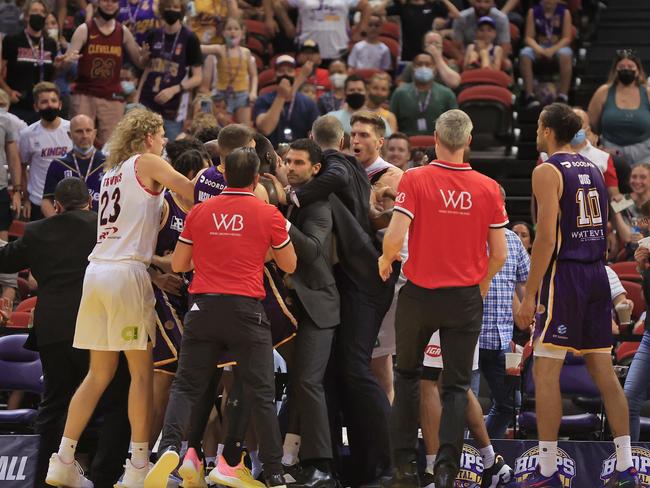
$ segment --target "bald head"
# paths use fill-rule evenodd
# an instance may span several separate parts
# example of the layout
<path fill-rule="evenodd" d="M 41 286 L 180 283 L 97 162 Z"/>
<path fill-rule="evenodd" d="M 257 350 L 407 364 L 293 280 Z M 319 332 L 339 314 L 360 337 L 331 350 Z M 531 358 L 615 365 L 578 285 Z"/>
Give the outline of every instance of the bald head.
<path fill-rule="evenodd" d="M 583 129 L 587 129 L 589 127 L 590 121 L 588 114 L 582 109 L 578 107 L 574 107 L 573 112 L 577 115 L 578 115 L 582 122 L 582 127 Z"/>
<path fill-rule="evenodd" d="M 74 150 L 77 155 L 81 157 L 87 157 L 92 152 L 94 143 L 96 136 L 96 131 L 93 119 L 83 114 L 79 114 L 71 119 L 70 124 L 69 134 L 74 146 Z"/>

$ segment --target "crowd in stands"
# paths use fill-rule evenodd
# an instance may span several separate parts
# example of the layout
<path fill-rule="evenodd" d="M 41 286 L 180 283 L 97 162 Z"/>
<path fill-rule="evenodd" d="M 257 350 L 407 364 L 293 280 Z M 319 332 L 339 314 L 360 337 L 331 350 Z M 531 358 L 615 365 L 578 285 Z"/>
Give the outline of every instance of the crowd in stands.
<path fill-rule="evenodd" d="M 464 81 L 470 72 L 482 73 L 488 86 L 501 86 L 499 95 L 512 122 L 512 109 L 534 112 L 553 102 L 571 103 L 581 12 L 577 1 L 543 0 L 97 0 L 26 0 L 17 2 L 13 22 L 1 18 L 0 113 L 0 248 L 23 233 L 24 221 L 37 221 L 58 214 L 54 194 L 59 182 L 74 175 L 87 183 L 93 210 L 99 212 L 101 178 L 111 136 L 125 114 L 142 107 L 162 115 L 169 162 L 191 179 L 226 160 L 218 141 L 225 127 L 237 127 L 245 145 L 254 146 L 269 175 L 264 186 L 269 201 L 292 205 L 279 196 L 296 152 L 313 154 L 307 140 L 324 115 L 339 122 L 343 130 L 342 153 L 359 161 L 373 184 L 374 211 L 380 211 L 403 172 L 436 159 L 430 138 L 439 117 L 450 109 L 463 108 L 463 93 L 476 85 Z M 615 305 L 631 297 L 624 287 L 626 280 L 640 281 L 650 256 L 639 241 L 650 236 L 650 89 L 640 56 L 630 48 L 617 51 L 606 82 L 596 90 L 587 106 L 574 108 L 584 123 L 570 145 L 603 171 L 611 203 L 608 262 L 635 261 L 639 270 L 621 281 L 610 273 Z M 480 370 L 493 392 L 486 433 L 495 438 L 504 437 L 521 402 L 505 386 L 504 355 L 516 342 L 520 348 L 529 341 L 529 331 L 514 327 L 511 301 L 495 299 L 485 307 L 509 315 L 505 325 L 490 317 L 479 343 Z M 529 221 L 511 222 L 508 245 L 516 257 L 509 265 L 509 285 L 519 292 L 528 275 L 530 254 L 535 237 L 534 208 Z M 645 331 L 626 385 L 632 420 L 633 440 L 639 440 L 639 416 L 646 397 L 650 326 Z M 39 293 L 35 279 L 27 272 L 0 274 L 2 317 L 10 332 L 24 331 L 11 313 L 20 300 Z M 392 397 L 392 347 L 371 358 L 373 380 L 385 395 L 375 408 L 388 411 Z M 161 289 L 186 292 L 187 284 L 162 261 L 152 281 Z M 361 459 L 365 478 L 354 482 L 373 482 L 388 465 L 385 446 L 377 445 L 377 459 Z M 205 420 L 213 440 L 203 444 L 206 461 L 214 464 L 218 449 L 214 430 L 220 422 L 208 412 Z M 297 449 L 288 433 L 284 453 L 289 464 L 297 464 Z M 431 475 L 436 452 L 435 440 L 427 444 L 427 464 Z M 16 391 L 7 400 L 9 409 L 28 402 Z M 483 447 L 488 470 L 496 460 L 489 444 Z M 162 428 L 164 409 L 158 412 L 154 443 Z M 385 319 L 378 333 L 383 342 L 390 319 Z M 331 467 L 316 460 L 312 467 L 327 472 Z M 372 439 L 349 439 L 368 448 Z M 259 470 L 260 462 L 253 447 L 253 468 Z M 369 419 L 386 422 L 384 411 Z M 618 321 L 613 316 L 613 333 L 619 336 Z M 331 149 L 321 145 L 323 162 Z M 541 153 L 538 162 L 546 161 L 548 155 Z"/>

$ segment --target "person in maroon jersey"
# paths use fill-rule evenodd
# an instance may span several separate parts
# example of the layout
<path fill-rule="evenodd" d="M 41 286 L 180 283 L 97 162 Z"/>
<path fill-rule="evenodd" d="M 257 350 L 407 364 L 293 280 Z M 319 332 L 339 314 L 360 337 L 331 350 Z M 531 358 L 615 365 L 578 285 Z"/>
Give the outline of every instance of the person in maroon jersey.
<path fill-rule="evenodd" d="M 114 19 L 119 11 L 119 2 L 115 0 L 98 0 L 96 14 L 92 20 L 79 26 L 75 31 L 64 59 L 68 63 L 78 60 L 78 73 L 76 83 L 71 100 L 71 115 L 84 114 L 96 121 L 97 135 L 95 143 L 96 147 L 102 147 L 123 115 L 125 103 L 120 81 L 120 74 L 126 54 L 139 68 L 143 69 L 148 57 L 147 52 L 141 50 L 130 31 Z"/>

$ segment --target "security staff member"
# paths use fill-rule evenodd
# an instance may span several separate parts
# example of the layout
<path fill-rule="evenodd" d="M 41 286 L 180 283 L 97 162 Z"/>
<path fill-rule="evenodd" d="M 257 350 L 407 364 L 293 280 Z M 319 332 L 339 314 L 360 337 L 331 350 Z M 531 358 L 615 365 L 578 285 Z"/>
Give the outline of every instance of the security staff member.
<path fill-rule="evenodd" d="M 391 221 L 383 243 L 383 254 L 378 260 L 380 276 L 386 281 L 393 271 L 392 263 L 397 260 L 407 231 L 409 235 L 409 258 L 403 268 L 407 281 L 399 295 L 396 316 L 397 365 L 395 369 L 395 396 L 390 427 L 395 470 L 392 477 L 382 484 L 387 487 L 419 487 L 416 457 L 421 366 L 425 347 L 433 332 L 440 330 L 441 345 L 445 363 L 442 400 L 443 406 L 439 436 L 440 447 L 434 472 L 436 488 L 452 488 L 459 468 L 467 403 L 467 391 L 470 385 L 473 352 L 481 329 L 483 302 L 492 278 L 504 264 L 507 254 L 504 228 L 508 221 L 498 183 L 472 169 L 462 158 L 471 141 L 472 121 L 461 110 L 449 110 L 438 118 L 435 129 L 435 149 L 439 158 L 428 165 L 408 170 L 401 179 Z"/>
<path fill-rule="evenodd" d="M 261 300 L 264 296 L 263 271 L 265 258 L 269 249 L 279 269 L 291 273 L 296 269 L 297 258 L 287 232 L 289 225 L 277 208 L 257 199 L 253 192 L 258 183 L 259 159 L 253 148 L 241 148 L 232 152 L 225 160 L 225 176 L 228 186 L 222 193 L 193 208 L 188 215 L 172 258 L 173 272 L 188 272 L 194 267 L 194 277 L 189 290 L 192 295 L 192 304 L 186 317 L 178 369 L 171 391 L 160 446 L 161 455 L 145 480 L 145 486 L 165 486 L 169 474 L 178 465 L 181 442 L 188 430 L 195 404 L 202 396 L 213 374 L 216 361 L 225 350 L 234 355 L 244 387 L 245 401 L 250 407 L 260 442 L 260 454 L 268 486 L 285 485 L 281 466 L 282 446 L 274 403 L 275 389 L 271 332 Z M 247 469 L 239 469 L 242 439 L 233 438 L 229 431 L 223 453 L 211 475 L 213 481 L 221 481 L 221 477 L 248 476 L 238 481 L 245 484 L 254 483 Z"/>

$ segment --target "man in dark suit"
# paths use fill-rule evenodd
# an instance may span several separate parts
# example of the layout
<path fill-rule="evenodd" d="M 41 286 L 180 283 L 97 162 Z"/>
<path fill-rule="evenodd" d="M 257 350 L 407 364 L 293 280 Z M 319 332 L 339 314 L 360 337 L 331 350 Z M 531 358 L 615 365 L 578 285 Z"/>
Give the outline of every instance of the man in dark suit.
<path fill-rule="evenodd" d="M 28 224 L 22 237 L 0 249 L 0 272 L 16 272 L 29 267 L 38 284 L 38 299 L 34 313 L 34 324 L 28 343 L 39 350 L 44 374 L 44 391 L 36 422 L 36 431 L 41 435 L 35 487 L 46 486 L 44 482 L 50 453 L 56 452 L 71 397 L 87 373 L 89 362 L 88 351 L 73 349 L 72 344 L 88 256 L 96 244 L 97 214 L 90 210 L 91 201 L 85 182 L 77 178 L 65 178 L 57 184 L 54 195 L 55 216 Z M 121 462 L 126 457 L 130 435 L 126 408 L 129 380 L 128 371 L 121 367 L 123 373 L 118 375 L 102 401 L 106 404 L 104 429 L 100 433 L 97 453 L 93 461 L 91 477 L 97 487 L 112 487 L 122 469 Z"/>
<path fill-rule="evenodd" d="M 323 385 L 323 379 L 329 358 L 335 330 L 340 320 L 340 301 L 330 261 L 333 222 L 330 205 L 327 200 L 323 199 L 301 207 L 290 205 L 287 212 L 287 218 L 291 224 L 289 231 L 298 259 L 296 271 L 288 277 L 288 285 L 293 296 L 298 323 L 297 335 L 294 346 L 295 353 L 290 374 L 290 388 L 289 425 L 285 448 L 285 462 L 295 462 L 297 454 L 296 436 L 300 436 L 299 450 L 302 468 L 294 486 L 307 487 L 335 488 L 336 482 L 331 473 L 332 450 L 327 407 Z M 292 188 L 299 188 L 313 179 L 321 169 L 322 151 L 314 141 L 307 139 L 300 139 L 292 143 L 285 159 L 288 180 Z"/>
<path fill-rule="evenodd" d="M 341 153 L 344 132 L 340 122 L 333 116 L 322 116 L 312 126 L 312 137 L 323 151 L 323 166 L 318 176 L 307 183 L 290 191 L 287 200 L 300 208 L 327 199 L 331 204 L 338 262 L 333 269 L 341 300 L 341 319 L 335 346 L 335 366 L 339 371 L 343 398 L 337 399 L 340 387 L 328 389 L 328 399 L 332 405 L 338 401 L 346 417 L 353 469 L 351 483 L 357 485 L 376 481 L 390 466 L 388 435 L 389 401 L 370 368 L 371 359 L 381 323 L 392 301 L 395 280 L 384 283 L 375 276 L 379 245 L 371 224 L 369 204 L 371 187 L 365 171 L 356 158 Z"/>

